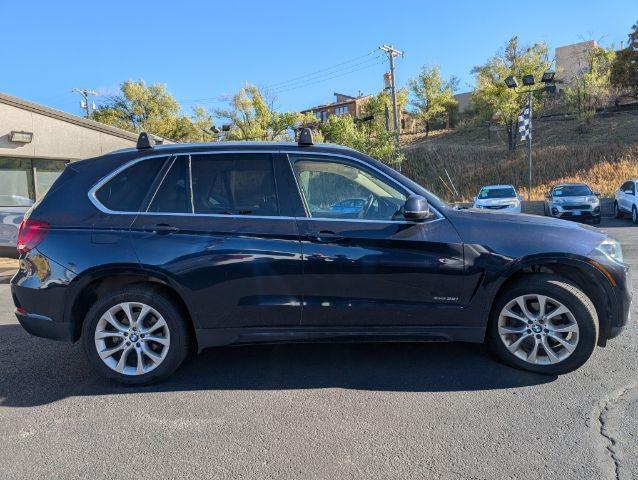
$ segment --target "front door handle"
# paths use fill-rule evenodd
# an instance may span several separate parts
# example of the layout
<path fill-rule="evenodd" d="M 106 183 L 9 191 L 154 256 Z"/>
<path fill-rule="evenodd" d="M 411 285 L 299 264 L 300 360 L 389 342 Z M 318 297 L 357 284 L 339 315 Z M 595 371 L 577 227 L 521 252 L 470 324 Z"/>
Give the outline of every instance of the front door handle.
<path fill-rule="evenodd" d="M 330 243 L 337 242 L 344 239 L 345 237 L 336 234 L 335 232 L 327 230 L 322 230 L 315 235 L 311 235 L 311 240 L 321 243 Z"/>
<path fill-rule="evenodd" d="M 162 224 L 157 224 L 153 227 L 153 231 L 158 234 L 162 234 L 164 235 L 177 232 L 180 230 L 178 227 L 175 227 L 168 224 L 166 224 L 160 223 Z"/>

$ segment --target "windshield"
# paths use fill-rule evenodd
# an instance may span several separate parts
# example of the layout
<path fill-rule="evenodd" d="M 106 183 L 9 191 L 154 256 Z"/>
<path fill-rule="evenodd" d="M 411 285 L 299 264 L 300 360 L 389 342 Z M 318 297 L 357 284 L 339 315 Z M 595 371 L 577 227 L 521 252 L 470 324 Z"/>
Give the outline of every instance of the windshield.
<path fill-rule="evenodd" d="M 507 198 L 516 197 L 516 193 L 513 187 L 500 187 L 496 188 L 488 187 L 483 187 L 479 193 L 478 198 L 481 199 L 490 199 Z"/>
<path fill-rule="evenodd" d="M 584 185 L 566 185 L 564 186 L 558 186 L 553 189 L 552 195 L 557 197 L 576 196 L 587 196 L 592 195 L 592 191 L 588 186 Z"/>

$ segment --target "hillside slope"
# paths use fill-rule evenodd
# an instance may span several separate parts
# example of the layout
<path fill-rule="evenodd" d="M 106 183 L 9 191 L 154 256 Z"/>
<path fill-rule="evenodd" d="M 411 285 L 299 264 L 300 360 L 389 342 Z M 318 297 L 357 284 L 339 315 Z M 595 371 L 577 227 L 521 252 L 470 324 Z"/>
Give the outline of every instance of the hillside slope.
<path fill-rule="evenodd" d="M 532 155 L 533 168 L 532 199 L 542 199 L 550 186 L 556 183 L 570 181 L 585 182 L 605 196 L 610 196 L 625 178 L 638 177 L 638 112 L 626 112 L 593 119 L 587 133 L 579 133 L 577 123 L 572 120 L 561 121 L 545 119 L 536 121 Z M 502 128 L 490 131 L 485 126 L 438 133 L 425 140 L 416 136 L 405 138 L 402 148 L 407 158 L 401 171 L 447 200 L 469 201 L 483 184 L 513 184 L 521 194 L 527 195 L 528 173 L 527 144 L 519 144 L 515 152 L 507 152 L 507 132 Z M 458 192 L 457 196 L 446 174 L 446 169 Z"/>

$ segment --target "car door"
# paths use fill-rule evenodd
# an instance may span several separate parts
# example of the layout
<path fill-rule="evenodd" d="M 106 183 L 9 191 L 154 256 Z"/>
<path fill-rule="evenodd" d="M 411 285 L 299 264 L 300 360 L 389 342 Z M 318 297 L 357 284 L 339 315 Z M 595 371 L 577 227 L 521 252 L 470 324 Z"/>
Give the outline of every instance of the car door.
<path fill-rule="evenodd" d="M 285 214 L 285 206 L 280 205 L 276 180 L 277 174 L 276 155 L 269 153 L 211 153 L 178 156 L 165 170 L 156 191 L 148 200 L 147 211 L 139 215 L 132 226 L 138 235 L 135 243 L 137 255 L 144 267 L 161 273 L 180 288 L 188 301 L 199 328 L 222 328 L 288 326 L 300 324 L 302 271 L 300 242 L 294 216 Z"/>
<path fill-rule="evenodd" d="M 354 159 L 328 155 L 308 154 L 289 155 L 295 177 L 306 208 L 306 216 L 299 218 L 304 270 L 304 299 L 302 326 L 351 326 L 376 325 L 380 326 L 454 324 L 458 319 L 456 314 L 471 297 L 471 289 L 465 278 L 462 243 L 458 235 L 447 219 L 437 212 L 428 220 L 421 222 L 406 221 L 400 211 L 410 191 L 383 173 Z M 362 207 L 347 210 L 339 207 L 347 200 Z"/>

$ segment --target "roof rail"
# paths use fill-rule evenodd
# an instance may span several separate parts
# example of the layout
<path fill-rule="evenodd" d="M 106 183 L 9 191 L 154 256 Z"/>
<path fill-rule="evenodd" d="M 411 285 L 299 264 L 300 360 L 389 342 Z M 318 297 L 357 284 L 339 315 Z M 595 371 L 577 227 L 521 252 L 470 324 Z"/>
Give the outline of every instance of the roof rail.
<path fill-rule="evenodd" d="M 311 146 L 314 144 L 313 141 L 312 131 L 311 128 L 301 128 L 298 139 L 298 146 L 302 147 L 303 146 Z"/>
<path fill-rule="evenodd" d="M 140 132 L 137 142 L 136 147 L 139 150 L 153 149 L 155 142 L 154 138 L 146 132 Z"/>

